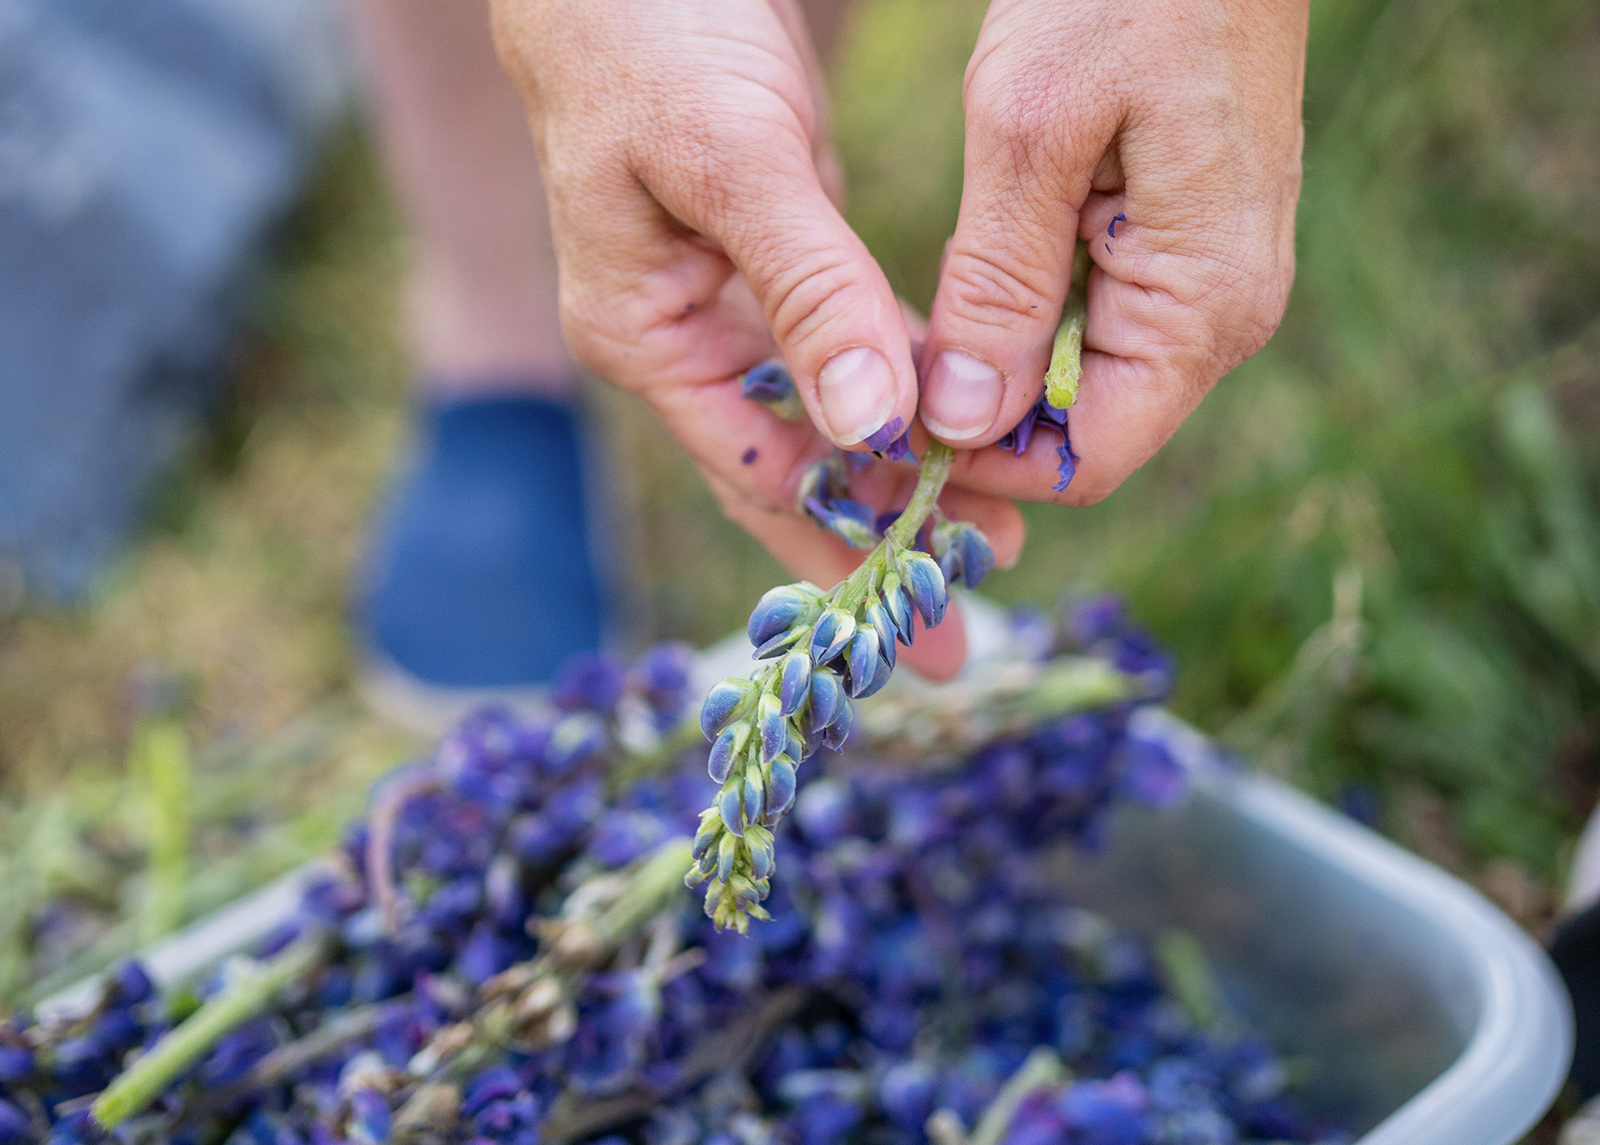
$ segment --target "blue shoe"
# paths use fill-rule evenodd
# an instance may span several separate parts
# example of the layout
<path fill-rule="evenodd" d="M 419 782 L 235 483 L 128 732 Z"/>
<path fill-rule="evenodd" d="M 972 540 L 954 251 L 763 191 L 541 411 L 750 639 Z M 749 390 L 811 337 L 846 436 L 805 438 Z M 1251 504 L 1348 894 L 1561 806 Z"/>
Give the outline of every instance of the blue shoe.
<path fill-rule="evenodd" d="M 569 655 L 600 647 L 605 629 L 605 597 L 591 548 L 591 528 L 577 421 L 568 408 L 531 398 L 495 398 L 434 407 L 422 410 L 415 456 L 381 517 L 364 570 L 358 617 L 369 663 L 364 683 L 369 696 L 384 712 L 419 730 L 434 731 L 471 707 L 491 699 L 514 703 L 535 699 Z"/>

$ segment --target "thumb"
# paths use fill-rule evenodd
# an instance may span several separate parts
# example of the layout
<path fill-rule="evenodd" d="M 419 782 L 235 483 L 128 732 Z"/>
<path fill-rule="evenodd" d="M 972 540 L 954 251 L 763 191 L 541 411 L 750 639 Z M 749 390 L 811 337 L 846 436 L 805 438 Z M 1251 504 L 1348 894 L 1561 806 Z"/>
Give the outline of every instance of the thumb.
<path fill-rule="evenodd" d="M 909 333 L 899 302 L 883 272 L 824 191 L 810 150 L 800 135 L 764 130 L 735 129 L 742 138 L 718 140 L 723 162 L 703 164 L 716 182 L 681 198 L 651 187 L 669 211 L 718 244 L 742 273 L 759 304 L 813 421 L 834 444 L 851 447 L 889 426 L 896 437 L 915 417 L 918 391 Z"/>
<path fill-rule="evenodd" d="M 964 191 L 957 225 L 942 265 L 923 358 L 922 421 L 936 438 L 969 450 L 992 443 L 1016 425 L 1039 396 L 1070 279 L 1078 227 L 1078 208 L 1090 191 L 1091 177 L 1106 142 L 1079 124 L 1063 124 L 1047 101 L 1019 101 L 1013 93 L 972 85 L 968 97 Z"/>

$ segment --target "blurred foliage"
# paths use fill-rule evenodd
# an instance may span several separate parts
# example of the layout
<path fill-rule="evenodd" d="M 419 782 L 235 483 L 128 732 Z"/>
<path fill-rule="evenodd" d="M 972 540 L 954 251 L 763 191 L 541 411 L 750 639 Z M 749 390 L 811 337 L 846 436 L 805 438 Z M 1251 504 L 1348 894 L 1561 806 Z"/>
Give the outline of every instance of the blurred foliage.
<path fill-rule="evenodd" d="M 1118 588 L 1181 656 L 1180 711 L 1274 771 L 1356 811 L 1379 807 L 1384 829 L 1481 884 L 1527 923 L 1540 921 L 1570 837 L 1600 791 L 1600 9 L 1570 0 L 1504 6 L 1485 0 L 1331 0 L 1313 5 L 1298 281 L 1286 320 L 1270 347 L 1226 379 L 1160 455 L 1107 502 L 1088 510 L 1032 509 L 1026 559 L 984 587 L 1004 600 L 1048 603 L 1067 585 Z M 153 530 L 80 614 L 0 616 L 0 995 L 73 977 L 151 932 L 198 915 L 327 845 L 375 775 L 417 745 L 356 705 L 345 609 L 363 527 L 404 431 L 406 370 L 395 305 L 404 253 L 396 220 L 359 138 L 345 137 L 283 241 L 284 257 L 263 283 L 233 395 L 157 500 Z M 836 136 L 850 178 L 850 217 L 902 293 L 925 306 L 958 205 L 961 181 L 961 75 L 982 14 L 977 0 L 864 0 L 835 67 Z M 778 567 L 722 517 L 686 458 L 636 402 L 603 388 L 594 394 L 611 459 L 635 644 L 670 635 L 706 642 L 736 628 Z M 189 807 L 158 801 L 148 767 L 127 765 L 146 721 L 170 711 L 191 747 Z M 176 905 L 170 879 L 182 861 L 190 875 Z"/>

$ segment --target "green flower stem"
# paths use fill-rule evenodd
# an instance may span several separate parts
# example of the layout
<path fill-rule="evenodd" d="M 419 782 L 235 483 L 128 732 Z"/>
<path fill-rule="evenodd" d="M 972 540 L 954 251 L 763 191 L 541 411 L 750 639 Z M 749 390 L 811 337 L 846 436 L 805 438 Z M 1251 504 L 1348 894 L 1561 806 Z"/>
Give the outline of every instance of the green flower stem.
<path fill-rule="evenodd" d="M 1051 360 L 1045 376 L 1045 399 L 1057 409 L 1065 409 L 1075 403 L 1081 376 L 1081 352 L 1087 312 L 1087 295 L 1086 282 L 1090 263 L 1087 245 L 1080 241 L 1076 249 L 1070 287 L 1054 341 Z"/>
<path fill-rule="evenodd" d="M 506 985 L 462 1025 L 445 1028 L 411 1061 L 410 1072 L 430 1082 L 464 1080 L 509 1046 L 530 1041 L 552 1044 L 565 1040 L 576 1026 L 564 1023 L 559 1012 L 571 1009 L 570 998 L 587 972 L 604 961 L 622 941 L 672 905 L 684 891 L 683 878 L 691 867 L 690 840 L 677 836 L 658 846 L 633 869 L 617 897 L 592 916 L 565 917 L 554 920 L 550 933 L 541 932 L 542 953 L 530 961 L 515 965 L 485 985 L 485 989 Z M 397 1113 L 397 1123 L 420 1123 L 421 1090 Z"/>
<path fill-rule="evenodd" d="M 853 614 L 875 590 L 888 570 L 890 554 L 896 550 L 913 548 L 918 532 L 935 508 L 937 500 L 948 478 L 956 451 L 951 447 L 936 440 L 930 442 L 919 464 L 918 480 L 907 506 L 860 566 L 823 598 L 823 607 L 836 606 Z M 770 676 L 778 671 L 776 661 L 765 673 Z"/>
<path fill-rule="evenodd" d="M 91 1108 L 92 1118 L 107 1131 L 144 1109 L 231 1030 L 265 1010 L 282 991 L 302 977 L 321 960 L 326 950 L 325 937 L 318 933 L 300 939 L 267 962 L 245 974 L 158 1041 L 154 1047 L 134 1061 L 98 1097 Z"/>
<path fill-rule="evenodd" d="M 1004 1085 L 985 1111 L 967 1139 L 967 1145 L 1000 1145 L 1024 1101 L 1033 1094 L 1042 1090 L 1058 1088 L 1071 1080 L 1071 1075 L 1055 1051 L 1043 1046 L 1034 1049 L 1021 1066 Z"/>
<path fill-rule="evenodd" d="M 887 533 L 902 547 L 912 547 L 918 531 L 934 508 L 938 497 L 948 478 L 956 451 L 950 446 L 935 440 L 930 442 L 919 466 L 918 482 L 905 509 Z"/>
<path fill-rule="evenodd" d="M 609 950 L 662 911 L 683 891 L 683 878 L 692 865 L 691 842 L 687 837 L 677 837 L 662 843 L 643 861 L 615 902 L 611 903 L 591 924 L 602 945 Z"/>

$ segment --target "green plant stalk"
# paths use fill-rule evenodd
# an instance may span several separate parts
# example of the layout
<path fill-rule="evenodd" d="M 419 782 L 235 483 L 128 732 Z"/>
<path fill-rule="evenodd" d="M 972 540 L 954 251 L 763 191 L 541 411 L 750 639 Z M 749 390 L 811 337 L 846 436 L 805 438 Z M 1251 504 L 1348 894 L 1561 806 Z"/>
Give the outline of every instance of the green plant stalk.
<path fill-rule="evenodd" d="M 462 1080 L 481 1068 L 492 1056 L 518 1041 L 518 1001 L 543 983 L 556 982 L 562 996 L 569 996 L 580 975 L 609 956 L 623 940 L 668 908 L 684 891 L 683 878 L 692 865 L 690 839 L 678 837 L 665 841 L 640 862 L 617 898 L 592 918 L 569 920 L 586 928 L 594 942 L 576 944 L 583 954 L 578 962 L 569 961 L 560 948 L 508 969 L 501 977 L 524 974 L 523 983 L 514 997 L 490 1003 L 470 1018 L 470 1033 L 446 1052 L 431 1052 L 426 1047 L 410 1067 L 417 1073 L 419 1059 L 428 1065 L 419 1073 L 429 1081 Z M 400 1111 L 400 1119 L 414 1118 L 415 1110 L 409 1104 Z"/>
<path fill-rule="evenodd" d="M 182 922 L 188 883 L 188 856 L 190 851 L 192 771 L 186 735 L 181 725 L 174 720 L 164 719 L 143 724 L 138 730 L 135 743 L 135 770 L 148 786 L 151 814 L 148 890 L 140 917 L 140 941 L 148 943 L 174 930 Z"/>
<path fill-rule="evenodd" d="M 677 837 L 660 844 L 642 863 L 616 901 L 610 904 L 592 923 L 596 936 L 608 951 L 662 911 L 683 891 L 683 878 L 692 865 L 691 840 L 685 837 Z"/>
<path fill-rule="evenodd" d="M 1086 284 L 1089 266 L 1088 246 L 1080 240 L 1076 248 L 1069 290 L 1054 340 L 1051 360 L 1045 376 L 1045 396 L 1050 405 L 1058 409 L 1065 409 L 1075 403 L 1081 377 L 1081 351 L 1087 313 L 1087 297 Z"/>
<path fill-rule="evenodd" d="M 1071 1074 L 1054 1050 L 1042 1046 L 1034 1049 L 985 1110 L 967 1139 L 967 1145 L 1000 1145 L 1024 1101 L 1032 1094 L 1041 1090 L 1058 1088 L 1071 1080 Z"/>
<path fill-rule="evenodd" d="M 324 956 L 325 938 L 319 934 L 301 938 L 268 962 L 251 971 L 202 1006 L 120 1074 L 96 1099 L 91 1109 L 93 1119 L 102 1129 L 110 1130 L 145 1108 L 232 1029 L 265 1010 L 283 990 L 306 974 Z"/>

